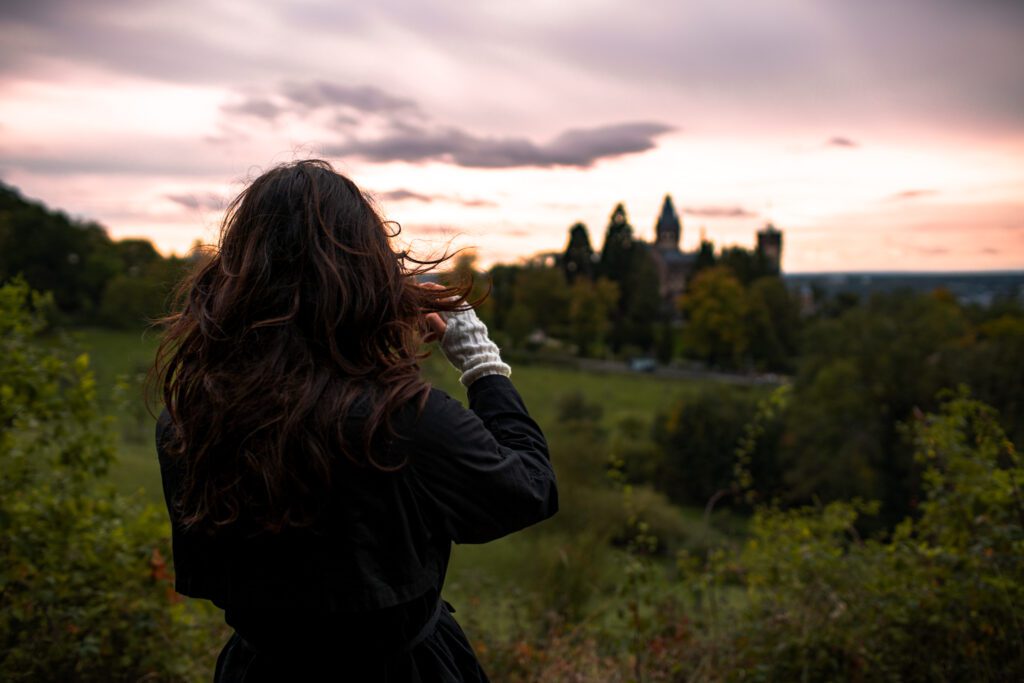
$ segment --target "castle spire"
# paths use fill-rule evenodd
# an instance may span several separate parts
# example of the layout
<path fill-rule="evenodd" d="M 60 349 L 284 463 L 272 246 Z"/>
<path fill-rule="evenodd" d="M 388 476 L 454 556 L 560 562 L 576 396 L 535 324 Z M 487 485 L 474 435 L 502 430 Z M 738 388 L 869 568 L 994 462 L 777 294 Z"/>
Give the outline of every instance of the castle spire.
<path fill-rule="evenodd" d="M 666 194 L 658 221 L 656 225 L 656 235 L 655 244 L 656 248 L 678 251 L 681 238 L 682 228 L 681 222 L 675 208 L 670 195 Z"/>

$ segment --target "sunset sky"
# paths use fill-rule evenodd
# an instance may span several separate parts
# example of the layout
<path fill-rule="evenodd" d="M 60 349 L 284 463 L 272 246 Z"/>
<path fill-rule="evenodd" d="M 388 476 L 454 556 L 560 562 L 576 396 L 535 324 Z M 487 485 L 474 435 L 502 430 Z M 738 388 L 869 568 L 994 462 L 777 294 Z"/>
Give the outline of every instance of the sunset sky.
<path fill-rule="evenodd" d="M 222 205 L 254 176 L 278 162 L 323 156 L 376 196 L 387 216 L 403 225 L 402 240 L 424 254 L 452 245 L 475 246 L 484 265 L 564 248 L 570 224 L 583 220 L 598 248 L 614 204 L 623 201 L 638 237 L 650 240 L 663 197 L 670 193 L 684 217 L 683 249 L 695 248 L 702 232 L 717 245 L 752 245 L 755 231 L 770 219 L 784 232 L 785 271 L 1024 269 L 1024 3 L 1013 0 L 865 0 L 487 1 L 139 1 L 7 0 L 0 13 L 0 178 L 32 198 L 107 226 L 114 237 L 146 236 L 165 252 L 184 252 L 194 240 L 215 241 Z"/>

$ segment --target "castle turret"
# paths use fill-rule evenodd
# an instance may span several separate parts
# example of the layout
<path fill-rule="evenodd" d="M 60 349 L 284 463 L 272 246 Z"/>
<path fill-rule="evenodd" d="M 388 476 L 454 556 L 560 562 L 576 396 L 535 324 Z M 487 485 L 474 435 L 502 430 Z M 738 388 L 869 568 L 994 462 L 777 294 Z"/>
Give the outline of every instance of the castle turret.
<path fill-rule="evenodd" d="M 781 272 L 782 233 L 776 229 L 772 223 L 768 223 L 765 228 L 757 233 L 757 252 L 769 265 L 772 271 L 777 274 Z"/>
<path fill-rule="evenodd" d="M 670 195 L 666 195 L 656 226 L 656 234 L 655 245 L 656 249 L 678 251 L 681 238 L 682 226 Z"/>

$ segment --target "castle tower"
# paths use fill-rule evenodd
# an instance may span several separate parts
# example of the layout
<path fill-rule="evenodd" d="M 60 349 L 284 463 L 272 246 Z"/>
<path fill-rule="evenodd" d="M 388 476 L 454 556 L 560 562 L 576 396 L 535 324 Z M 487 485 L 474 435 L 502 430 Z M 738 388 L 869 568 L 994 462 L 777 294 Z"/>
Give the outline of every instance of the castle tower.
<path fill-rule="evenodd" d="M 763 230 L 757 232 L 757 252 L 770 266 L 772 271 L 777 274 L 781 272 L 782 233 L 776 229 L 773 224 L 769 222 Z"/>
<path fill-rule="evenodd" d="M 656 227 L 655 247 L 660 250 L 678 251 L 682 233 L 682 226 L 670 195 L 666 195 Z"/>

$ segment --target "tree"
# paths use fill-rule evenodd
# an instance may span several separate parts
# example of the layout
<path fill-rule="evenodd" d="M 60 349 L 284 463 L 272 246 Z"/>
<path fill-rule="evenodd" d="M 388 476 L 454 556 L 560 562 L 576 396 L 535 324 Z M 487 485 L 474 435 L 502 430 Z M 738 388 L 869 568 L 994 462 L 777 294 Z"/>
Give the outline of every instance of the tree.
<path fill-rule="evenodd" d="M 526 268 L 518 274 L 516 284 L 516 301 L 525 305 L 532 311 L 539 327 L 549 334 L 557 335 L 564 327 L 568 318 L 569 292 L 565 277 L 558 268 Z"/>
<path fill-rule="evenodd" d="M 655 442 L 660 446 L 663 456 L 656 475 L 657 485 L 672 501 L 682 505 L 704 507 L 716 492 L 728 486 L 733 479 L 734 461 L 733 452 L 746 424 L 752 419 L 756 406 L 756 399 L 747 392 L 731 387 L 715 387 L 678 400 L 670 406 L 667 413 L 657 417 L 652 428 Z"/>
<path fill-rule="evenodd" d="M 632 255 L 634 243 L 632 226 L 629 224 L 623 203 L 618 203 L 613 211 L 606 232 L 600 258 L 599 269 L 599 274 L 621 285 L 625 282 L 632 260 Z"/>
<path fill-rule="evenodd" d="M 581 356 L 590 356 L 597 355 L 597 351 L 603 347 L 606 336 L 611 326 L 610 318 L 618 303 L 619 293 L 618 285 L 605 278 L 600 278 L 593 282 L 579 277 L 572 286 L 570 293 L 569 320 L 573 342 L 575 343 Z"/>
<path fill-rule="evenodd" d="M 717 365 L 735 368 L 741 365 L 749 344 L 745 322 L 747 311 L 746 294 L 741 284 L 729 269 L 720 266 L 703 271 L 695 278 L 682 298 L 682 308 L 687 320 L 683 332 L 683 345 L 687 355 Z"/>
<path fill-rule="evenodd" d="M 586 227 L 583 223 L 577 223 L 571 226 L 569 242 L 562 259 L 562 264 L 567 279 L 571 284 L 579 277 L 590 279 L 594 276 L 594 254 Z"/>
<path fill-rule="evenodd" d="M 497 330 L 506 330 L 509 315 L 515 303 L 515 282 L 522 267 L 517 265 L 507 265 L 499 264 L 492 267 L 488 273 L 491 289 L 489 297 L 491 304 L 491 312 L 492 318 L 488 323 L 493 323 Z"/>
<path fill-rule="evenodd" d="M 606 233 L 598 271 L 600 275 L 616 283 L 620 289 L 619 303 L 612 320 L 611 342 L 614 350 L 619 351 L 627 344 L 647 351 L 654 346 L 654 326 L 659 318 L 661 301 L 659 291 L 658 275 L 647 246 L 633 239 L 633 230 L 628 221 L 624 206 L 620 203 L 614 208 Z"/>
<path fill-rule="evenodd" d="M 955 387 L 968 327 L 966 319 L 954 299 L 903 292 L 873 296 L 866 304 L 849 309 L 837 318 L 817 320 L 806 329 L 801 340 L 802 352 L 796 375 L 788 425 L 789 439 L 786 468 L 791 501 L 805 502 L 814 497 L 829 500 L 858 496 L 882 501 L 881 524 L 890 524 L 910 511 L 918 491 L 912 451 L 903 426 L 919 412 L 936 408 L 939 389 Z"/>
<path fill-rule="evenodd" d="M 661 318 L 661 309 L 662 301 L 659 288 L 659 279 L 648 244 L 635 243 L 631 251 L 629 266 L 620 285 L 622 293 L 619 308 L 612 337 L 615 349 L 619 350 L 628 345 L 647 351 L 653 348 L 655 339 L 655 326 Z"/>
<path fill-rule="evenodd" d="M 777 371 L 790 371 L 795 362 L 800 324 L 799 301 L 793 296 L 780 278 L 772 276 L 756 279 L 747 290 L 748 310 L 748 335 L 750 342 L 750 355 L 755 364 L 761 369 Z"/>
<path fill-rule="evenodd" d="M 718 260 L 719 264 L 729 268 L 745 287 L 761 277 L 777 275 L 773 264 L 758 250 L 750 250 L 737 246 L 723 249 Z"/>
<path fill-rule="evenodd" d="M 715 266 L 717 262 L 714 249 L 714 244 L 710 241 L 706 239 L 702 239 L 697 254 L 691 273 L 691 278 L 701 271 Z"/>
<path fill-rule="evenodd" d="M 24 199 L 16 190 L 0 183 L 0 284 L 21 273 L 30 287 L 51 293 L 58 310 L 73 320 L 95 322 L 97 314 L 103 322 L 119 325 L 140 324 L 141 319 L 160 316 L 165 312 L 164 299 L 170 288 L 164 277 L 182 264 L 175 259 L 164 259 L 149 241 L 137 239 L 112 241 L 103 227 L 95 223 L 72 220 L 63 213 L 49 210 L 41 204 Z M 112 301 L 105 305 L 103 300 L 108 292 L 112 293 Z M 175 270 L 172 279 L 176 279 L 181 271 Z"/>

